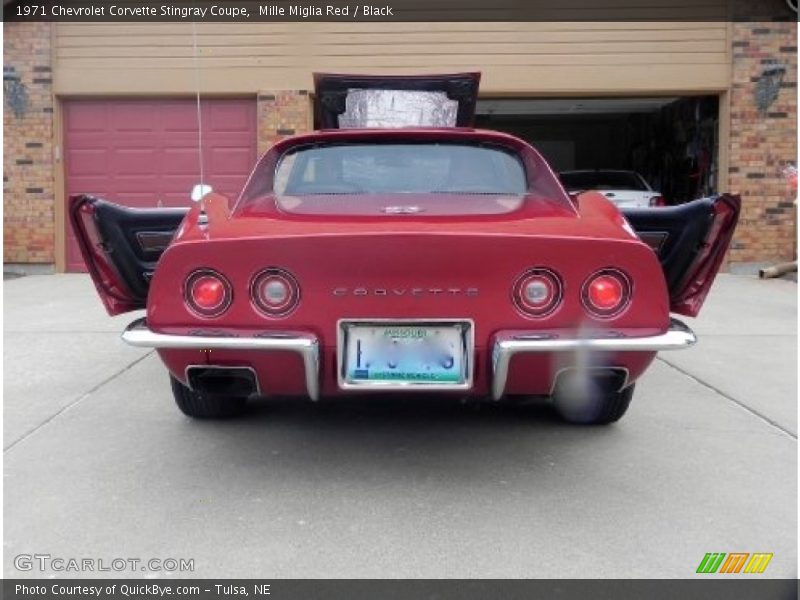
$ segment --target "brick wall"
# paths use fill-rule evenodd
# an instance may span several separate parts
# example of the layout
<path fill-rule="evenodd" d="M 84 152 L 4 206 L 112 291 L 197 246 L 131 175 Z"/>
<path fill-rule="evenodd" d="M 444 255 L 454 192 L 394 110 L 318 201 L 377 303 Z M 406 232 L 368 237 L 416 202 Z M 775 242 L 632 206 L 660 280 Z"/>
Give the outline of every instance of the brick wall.
<path fill-rule="evenodd" d="M 787 164 L 796 160 L 797 105 L 796 78 L 797 22 L 764 19 L 757 22 L 737 22 L 732 25 L 732 73 L 729 172 L 729 189 L 743 195 L 744 213 L 730 252 L 730 262 L 755 262 L 784 260 L 792 257 L 795 216 L 792 193 L 781 172 Z M 17 117 L 7 98 L 4 114 L 4 262 L 52 263 L 54 259 L 54 171 L 52 141 L 53 109 L 51 74 L 50 24 L 5 23 L 4 73 L 6 97 L 24 91 L 25 100 L 22 117 Z M 263 152 L 279 138 L 309 130 L 312 124 L 310 99 L 306 90 L 268 91 L 258 93 L 258 151 Z M 786 70 L 777 98 L 763 114 L 756 105 L 755 93 L 764 69 L 783 64 Z M 738 4 L 737 11 L 752 15 L 753 6 L 764 6 L 755 0 L 733 0 Z"/>
<path fill-rule="evenodd" d="M 795 196 L 782 172 L 787 165 L 795 163 L 797 154 L 797 22 L 760 20 L 756 22 L 734 22 L 732 40 L 732 73 L 729 178 L 728 189 L 742 195 L 743 211 L 732 245 L 729 258 L 732 263 L 781 261 L 792 259 L 795 242 L 796 207 L 793 203 Z M 762 80 L 766 79 L 765 70 L 783 67 L 785 72 L 773 102 L 762 112 L 756 98 L 759 87 L 766 93 Z M 739 8 L 743 11 L 752 10 L 752 3 L 742 2 Z"/>
<path fill-rule="evenodd" d="M 257 113 L 258 125 L 258 141 L 257 145 L 258 153 L 262 154 L 275 142 L 285 137 L 309 131 L 312 126 L 312 105 L 307 90 L 284 90 L 282 91 L 262 91 L 258 93 Z"/>
<path fill-rule="evenodd" d="M 54 263 L 54 181 L 52 141 L 53 115 L 50 23 L 4 23 L 4 89 L 5 95 L 4 118 L 4 262 L 17 263 Z"/>

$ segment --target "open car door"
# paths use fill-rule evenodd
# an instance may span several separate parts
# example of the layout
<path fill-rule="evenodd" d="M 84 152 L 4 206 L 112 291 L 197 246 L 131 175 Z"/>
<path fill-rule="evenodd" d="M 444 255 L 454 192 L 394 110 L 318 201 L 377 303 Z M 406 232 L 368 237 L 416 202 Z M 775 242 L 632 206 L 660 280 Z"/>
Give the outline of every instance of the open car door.
<path fill-rule="evenodd" d="M 111 316 L 134 310 L 145 308 L 150 281 L 158 260 L 171 241 L 189 208 L 171 208 L 137 209 L 125 207 L 89 195 L 78 195 L 70 198 L 69 215 L 84 260 L 97 290 L 108 312 Z"/>
<path fill-rule="evenodd" d="M 480 72 L 454 74 L 407 76 L 376 76 L 329 74 L 315 73 L 315 110 L 318 128 L 325 129 L 351 128 L 432 127 L 467 127 L 472 125 L 478 93 Z"/>
<path fill-rule="evenodd" d="M 641 239 L 653 248 L 660 260 L 670 295 L 670 311 L 692 317 L 698 314 L 720 268 L 738 220 L 741 202 L 738 196 L 724 194 L 715 197 L 696 200 L 682 205 L 658 208 L 624 208 L 622 212 Z"/>

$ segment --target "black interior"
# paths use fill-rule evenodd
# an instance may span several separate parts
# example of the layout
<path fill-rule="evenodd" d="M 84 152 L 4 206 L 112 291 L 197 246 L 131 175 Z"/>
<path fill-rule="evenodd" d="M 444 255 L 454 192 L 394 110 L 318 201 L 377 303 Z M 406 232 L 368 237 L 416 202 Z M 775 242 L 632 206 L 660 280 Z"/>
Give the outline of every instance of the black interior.
<path fill-rule="evenodd" d="M 655 248 L 660 260 L 671 296 L 677 292 L 682 280 L 702 246 L 706 238 L 713 220 L 713 209 L 715 198 L 704 198 L 676 206 L 655 208 L 623 208 L 622 212 L 633 228 L 645 242 Z"/>
<path fill-rule="evenodd" d="M 96 227 L 103 243 L 107 255 L 136 300 L 145 300 L 156 264 L 189 209 L 185 208 L 169 208 L 139 209 L 124 207 L 95 197 L 92 201 L 95 211 L 94 215 Z"/>

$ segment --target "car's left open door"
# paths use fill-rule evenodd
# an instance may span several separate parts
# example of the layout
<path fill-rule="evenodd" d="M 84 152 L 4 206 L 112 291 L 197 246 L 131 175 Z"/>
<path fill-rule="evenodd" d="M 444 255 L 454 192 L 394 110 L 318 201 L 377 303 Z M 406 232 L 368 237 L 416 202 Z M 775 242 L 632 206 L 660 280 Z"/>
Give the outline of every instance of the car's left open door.
<path fill-rule="evenodd" d="M 89 195 L 77 195 L 70 198 L 69 215 L 81 253 L 100 297 L 110 315 L 115 315 L 145 307 L 151 278 L 159 258 L 171 241 L 174 234 L 189 208 L 170 208 L 138 209 L 121 206 Z"/>

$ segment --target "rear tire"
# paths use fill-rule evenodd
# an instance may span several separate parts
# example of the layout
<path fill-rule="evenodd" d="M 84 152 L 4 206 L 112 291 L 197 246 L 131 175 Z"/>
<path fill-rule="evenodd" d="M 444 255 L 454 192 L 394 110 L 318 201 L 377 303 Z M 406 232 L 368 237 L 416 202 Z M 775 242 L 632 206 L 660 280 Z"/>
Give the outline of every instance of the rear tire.
<path fill-rule="evenodd" d="M 566 394 L 555 394 L 553 398 L 554 405 L 561 418 L 570 423 L 588 425 L 604 425 L 618 421 L 627 411 L 633 396 L 635 386 L 633 384 L 620 391 L 616 392 L 606 392 L 591 394 L 587 397 L 577 399 Z"/>
<path fill-rule="evenodd" d="M 244 411 L 246 398 L 237 397 L 211 396 L 201 394 L 191 390 L 174 377 L 170 375 L 170 383 L 175 401 L 179 409 L 186 415 L 194 418 L 205 419 L 219 419 L 233 417 L 239 415 Z"/>

